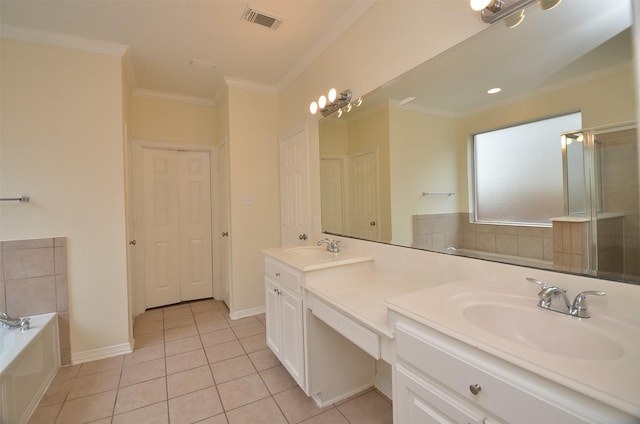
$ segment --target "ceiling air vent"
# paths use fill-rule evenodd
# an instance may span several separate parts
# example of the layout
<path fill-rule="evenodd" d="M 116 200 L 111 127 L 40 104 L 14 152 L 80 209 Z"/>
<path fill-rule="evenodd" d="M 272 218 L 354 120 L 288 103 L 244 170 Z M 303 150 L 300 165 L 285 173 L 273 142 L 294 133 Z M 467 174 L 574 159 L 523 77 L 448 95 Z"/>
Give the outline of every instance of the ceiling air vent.
<path fill-rule="evenodd" d="M 259 11 L 250 7 L 248 4 L 242 15 L 242 19 L 246 21 L 264 26 L 274 30 L 276 30 L 282 22 L 282 19 L 269 12 Z"/>

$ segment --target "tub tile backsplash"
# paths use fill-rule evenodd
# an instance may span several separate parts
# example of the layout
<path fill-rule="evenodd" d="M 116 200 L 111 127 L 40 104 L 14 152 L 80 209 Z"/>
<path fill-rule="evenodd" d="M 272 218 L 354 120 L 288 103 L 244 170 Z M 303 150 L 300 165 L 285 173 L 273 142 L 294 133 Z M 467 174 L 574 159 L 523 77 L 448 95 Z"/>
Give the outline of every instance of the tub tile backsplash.
<path fill-rule="evenodd" d="M 61 365 L 70 365 L 69 309 L 67 280 L 66 237 L 40 239 L 9 241 L 0 242 L 0 310 L 5 311 L 11 316 L 19 317 L 53 312 L 57 312 L 60 331 Z"/>

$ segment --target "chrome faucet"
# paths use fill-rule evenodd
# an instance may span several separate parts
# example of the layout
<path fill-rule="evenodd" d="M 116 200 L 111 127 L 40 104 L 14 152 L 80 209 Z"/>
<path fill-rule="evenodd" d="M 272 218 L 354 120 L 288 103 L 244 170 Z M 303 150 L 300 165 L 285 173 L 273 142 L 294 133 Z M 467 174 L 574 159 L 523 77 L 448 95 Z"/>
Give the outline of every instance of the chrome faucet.
<path fill-rule="evenodd" d="M 590 318 L 586 302 L 586 296 L 589 295 L 603 296 L 607 293 L 603 291 L 585 291 L 578 294 L 571 304 L 566 294 L 566 290 L 547 284 L 539 280 L 532 278 L 525 278 L 530 282 L 540 285 L 541 289 L 538 295 L 538 306 L 542 308 L 580 318 Z M 553 299 L 559 297 L 562 299 L 563 303 L 561 306 L 554 305 Z"/>
<path fill-rule="evenodd" d="M 323 244 L 327 244 L 327 251 L 334 253 L 339 253 L 339 245 L 340 241 L 338 240 L 333 240 L 333 241 L 327 238 L 317 242 L 317 245 L 320 246 Z"/>
<path fill-rule="evenodd" d="M 30 328 L 30 318 L 13 318 L 9 317 L 6 313 L 0 311 L 0 323 L 2 323 L 2 326 L 6 328 L 19 328 L 21 332 L 25 332 L 26 330 Z"/>

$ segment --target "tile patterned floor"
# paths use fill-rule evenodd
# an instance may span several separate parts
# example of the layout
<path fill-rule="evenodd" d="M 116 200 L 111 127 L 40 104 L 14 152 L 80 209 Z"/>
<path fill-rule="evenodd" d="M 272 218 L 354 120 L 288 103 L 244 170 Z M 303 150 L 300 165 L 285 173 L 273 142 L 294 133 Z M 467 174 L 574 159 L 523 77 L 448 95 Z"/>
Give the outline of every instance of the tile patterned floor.
<path fill-rule="evenodd" d="M 373 389 L 331 406 L 319 408 L 301 390 L 266 345 L 264 315 L 232 321 L 224 304 L 210 299 L 150 310 L 137 318 L 134 327 L 136 347 L 134 352 L 127 355 L 61 368 L 31 419 L 31 424 L 72 424 L 76 423 L 117 424 L 190 423 L 213 424 L 292 424 L 296 423 L 315 424 L 380 424 L 392 422 L 391 401 Z"/>

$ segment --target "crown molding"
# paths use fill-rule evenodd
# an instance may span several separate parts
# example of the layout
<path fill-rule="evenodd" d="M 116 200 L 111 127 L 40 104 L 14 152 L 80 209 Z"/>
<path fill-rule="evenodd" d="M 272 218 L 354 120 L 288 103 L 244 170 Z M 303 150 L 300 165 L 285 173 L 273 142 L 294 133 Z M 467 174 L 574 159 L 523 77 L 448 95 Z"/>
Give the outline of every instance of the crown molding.
<path fill-rule="evenodd" d="M 193 104 L 203 106 L 207 106 L 212 107 L 216 106 L 216 102 L 213 99 L 179 94 L 159 91 L 141 89 L 137 89 L 133 91 L 133 96 L 137 97 L 158 99 L 161 100 Z"/>
<path fill-rule="evenodd" d="M 360 1 L 356 1 L 354 5 L 330 27 L 316 43 L 293 67 L 276 85 L 281 92 L 296 79 L 307 68 L 335 41 L 359 19 L 369 8 L 375 4 L 377 0 L 364 0 Z"/>
<path fill-rule="evenodd" d="M 10 25 L 2 25 L 0 32 L 0 36 L 11 39 L 36 43 L 69 48 L 121 57 L 128 51 L 129 46 L 121 44 L 114 43 L 78 37 L 63 34 L 41 31 L 25 27 Z"/>
<path fill-rule="evenodd" d="M 275 86 L 231 77 L 225 76 L 224 78 L 225 82 L 228 87 L 244 89 L 251 91 L 261 92 L 266 94 L 277 95 L 280 93 L 279 89 Z"/>

